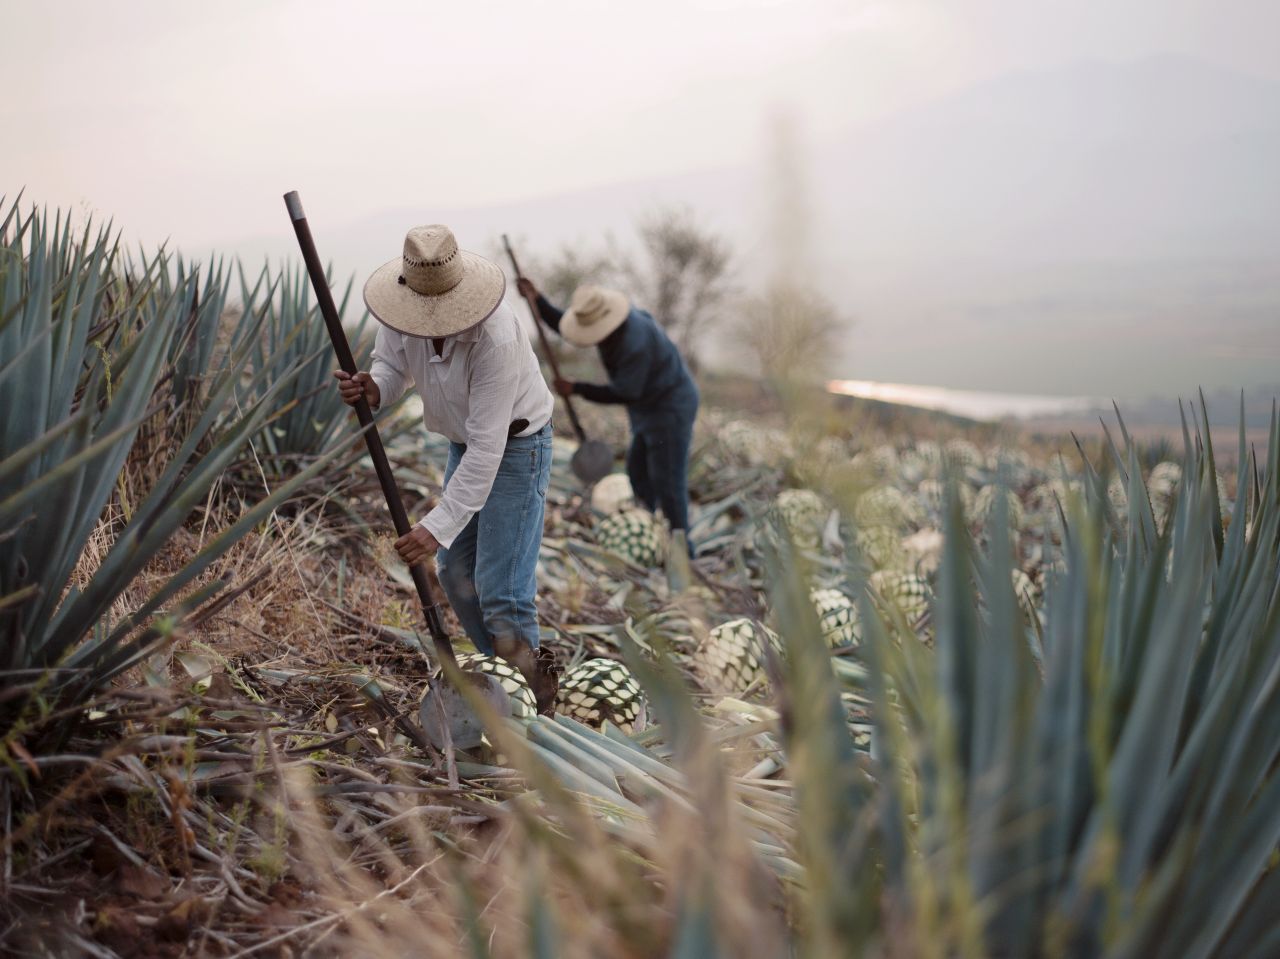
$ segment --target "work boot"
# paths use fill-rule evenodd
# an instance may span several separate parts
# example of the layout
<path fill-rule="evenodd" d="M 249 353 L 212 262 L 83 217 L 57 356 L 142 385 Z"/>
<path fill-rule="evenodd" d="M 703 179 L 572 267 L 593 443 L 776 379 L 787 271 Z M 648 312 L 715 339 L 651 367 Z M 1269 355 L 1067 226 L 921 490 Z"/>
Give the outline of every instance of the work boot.
<path fill-rule="evenodd" d="M 534 696 L 537 715 L 553 715 L 558 690 L 560 668 L 551 649 L 542 646 L 535 651 L 521 640 L 509 638 L 495 640 L 495 650 L 499 656 L 520 671 Z"/>
<path fill-rule="evenodd" d="M 549 716 L 553 715 L 559 687 L 559 674 L 563 671 L 550 648 L 540 647 L 534 653 L 536 675 L 532 678 L 525 676 L 535 697 L 537 714 Z"/>

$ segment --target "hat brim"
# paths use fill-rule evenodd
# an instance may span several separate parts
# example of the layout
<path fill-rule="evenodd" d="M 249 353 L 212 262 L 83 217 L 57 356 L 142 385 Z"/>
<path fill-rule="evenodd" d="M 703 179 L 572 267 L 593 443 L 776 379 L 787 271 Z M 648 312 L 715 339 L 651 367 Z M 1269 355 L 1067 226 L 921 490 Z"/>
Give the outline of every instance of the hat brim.
<path fill-rule="evenodd" d="M 463 277 L 457 285 L 445 293 L 434 295 L 420 294 L 399 281 L 403 271 L 402 257 L 397 257 L 376 270 L 366 282 L 363 292 L 364 300 L 371 314 L 384 325 L 405 335 L 424 338 L 446 337 L 462 333 L 480 324 L 494 312 L 503 299 L 506 282 L 502 270 L 492 262 L 474 253 L 459 251 L 463 261 Z"/>
<path fill-rule="evenodd" d="M 559 329 L 562 337 L 575 346 L 586 347 L 597 345 L 625 321 L 630 311 L 630 302 L 624 293 L 611 290 L 600 290 L 606 302 L 606 311 L 603 317 L 589 324 L 582 324 L 575 310 L 571 307 L 562 316 Z"/>

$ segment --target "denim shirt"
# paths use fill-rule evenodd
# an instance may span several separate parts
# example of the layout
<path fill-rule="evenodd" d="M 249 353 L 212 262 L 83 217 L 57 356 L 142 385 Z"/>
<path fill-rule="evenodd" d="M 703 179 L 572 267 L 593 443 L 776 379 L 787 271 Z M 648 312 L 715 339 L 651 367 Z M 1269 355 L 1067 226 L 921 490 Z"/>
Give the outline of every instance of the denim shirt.
<path fill-rule="evenodd" d="M 658 407 L 681 387 L 696 388 L 685 362 L 674 344 L 648 312 L 632 307 L 623 323 L 598 344 L 597 349 L 610 381 L 607 385 L 575 383 L 574 393 L 594 402 L 626 405 L 638 409 Z M 546 324 L 558 332 L 562 312 L 543 297 L 539 297 L 539 314 Z"/>

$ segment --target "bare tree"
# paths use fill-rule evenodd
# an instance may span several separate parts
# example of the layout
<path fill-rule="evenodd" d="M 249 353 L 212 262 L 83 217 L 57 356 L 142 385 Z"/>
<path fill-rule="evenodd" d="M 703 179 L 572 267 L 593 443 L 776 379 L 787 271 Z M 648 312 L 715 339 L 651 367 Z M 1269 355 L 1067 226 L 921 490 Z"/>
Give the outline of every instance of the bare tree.
<path fill-rule="evenodd" d="M 606 285 L 616 279 L 618 271 L 613 257 L 607 253 L 590 251 L 584 252 L 564 244 L 553 258 L 538 266 L 536 274 L 540 289 L 554 303 L 566 308 L 573 293 L 578 286 L 588 283 Z"/>
<path fill-rule="evenodd" d="M 681 350 L 691 368 L 697 370 L 699 340 L 723 318 L 723 313 L 733 291 L 730 279 L 731 252 L 728 242 L 714 232 L 701 226 L 687 207 L 669 207 L 643 218 L 636 226 L 640 241 L 638 257 L 609 238 L 603 249 L 585 249 L 564 245 L 549 259 L 530 256 L 526 269 L 551 301 L 566 307 L 575 289 L 584 282 L 614 286 L 625 292 L 634 304 L 651 313 Z"/>
<path fill-rule="evenodd" d="M 838 351 L 845 324 L 830 301 L 810 288 L 776 279 L 761 293 L 744 299 L 738 326 L 743 346 L 753 355 L 763 375 L 775 381 L 811 380 L 823 377 L 827 373 L 829 361 Z"/>
<path fill-rule="evenodd" d="M 730 276 L 731 253 L 728 243 L 718 235 L 698 223 L 691 210 L 683 206 L 661 210 L 643 219 L 638 227 L 641 244 L 641 259 L 639 263 L 620 259 L 622 274 L 631 280 L 633 300 L 652 313 L 683 353 L 692 368 L 697 369 L 699 341 L 723 318 L 723 310 L 732 291 Z"/>

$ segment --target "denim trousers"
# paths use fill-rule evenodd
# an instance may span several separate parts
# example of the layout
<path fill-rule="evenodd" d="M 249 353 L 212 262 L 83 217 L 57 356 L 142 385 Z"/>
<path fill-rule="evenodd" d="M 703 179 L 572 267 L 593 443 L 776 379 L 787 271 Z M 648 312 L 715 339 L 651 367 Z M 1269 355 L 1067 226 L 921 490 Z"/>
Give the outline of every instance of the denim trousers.
<path fill-rule="evenodd" d="M 532 648 L 538 648 L 539 632 L 535 604 L 535 572 L 543 531 L 545 499 L 550 477 L 552 428 L 550 424 L 530 436 L 510 438 L 487 500 L 449 547 L 437 551 L 437 574 L 449 601 L 469 638 L 481 653 L 495 655 L 495 640 L 508 636 L 519 637 Z M 451 442 L 445 475 L 446 488 L 467 446 Z"/>
<path fill-rule="evenodd" d="M 655 407 L 639 409 L 628 407 L 632 438 L 626 461 L 627 471 L 636 499 L 651 511 L 661 510 L 672 529 L 688 530 L 688 469 L 691 440 L 700 398 L 696 386 L 690 382 L 675 390 Z"/>

